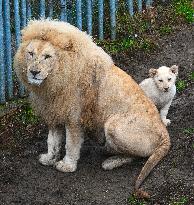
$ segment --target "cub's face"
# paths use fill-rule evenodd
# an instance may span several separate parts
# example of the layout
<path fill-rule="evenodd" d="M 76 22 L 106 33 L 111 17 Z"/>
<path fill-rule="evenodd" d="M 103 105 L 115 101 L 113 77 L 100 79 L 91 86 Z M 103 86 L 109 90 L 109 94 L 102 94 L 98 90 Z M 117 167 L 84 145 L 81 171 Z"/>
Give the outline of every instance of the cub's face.
<path fill-rule="evenodd" d="M 27 72 L 26 70 L 27 79 L 30 84 L 36 85 L 38 86 L 42 84 L 52 72 L 53 70 L 57 65 L 57 58 L 56 54 L 55 49 L 49 42 L 45 42 L 37 40 L 32 40 L 26 48 L 25 56 L 27 64 Z"/>
<path fill-rule="evenodd" d="M 150 69 L 149 71 L 150 77 L 152 77 L 159 90 L 163 91 L 164 92 L 168 92 L 172 87 L 175 83 L 177 75 L 178 75 L 178 66 L 174 65 L 173 66 L 169 68 L 170 67 L 163 66 L 158 69 Z"/>

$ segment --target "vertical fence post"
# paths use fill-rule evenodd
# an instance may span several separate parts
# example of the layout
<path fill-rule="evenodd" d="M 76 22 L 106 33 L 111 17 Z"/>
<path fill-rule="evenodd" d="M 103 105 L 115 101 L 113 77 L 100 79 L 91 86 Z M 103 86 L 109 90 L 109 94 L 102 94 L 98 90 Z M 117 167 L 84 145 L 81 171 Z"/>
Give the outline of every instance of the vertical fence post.
<path fill-rule="evenodd" d="M 146 8 L 149 8 L 151 5 L 151 0 L 147 0 L 146 3 Z"/>
<path fill-rule="evenodd" d="M 127 0 L 127 4 L 130 15 L 133 16 L 134 14 L 133 1 L 134 0 Z"/>
<path fill-rule="evenodd" d="M 18 48 L 20 43 L 20 22 L 19 7 L 19 2 L 18 0 L 14 0 L 14 12 L 15 28 L 15 32 L 16 44 L 16 48 Z M 20 82 L 19 84 L 19 88 L 20 96 L 23 96 L 25 92 L 24 87 Z"/>
<path fill-rule="evenodd" d="M 27 0 L 27 20 L 28 22 L 31 18 L 32 17 L 31 4 L 30 0 Z"/>
<path fill-rule="evenodd" d="M 66 0 L 61 0 L 61 20 L 63 21 L 67 21 L 67 7 L 66 2 L 67 4 Z"/>
<path fill-rule="evenodd" d="M 73 24 L 73 14 L 74 2 L 70 0 L 67 0 L 67 21 L 72 24 Z"/>
<path fill-rule="evenodd" d="M 22 15 L 21 20 L 21 24 L 22 28 L 26 25 L 27 21 L 26 16 L 27 11 L 26 13 L 26 0 L 21 0 L 21 11 Z"/>
<path fill-rule="evenodd" d="M 115 40 L 116 36 L 116 4 L 115 0 L 110 0 L 110 13 L 111 27 L 111 39 L 114 40 Z"/>
<path fill-rule="evenodd" d="M 92 35 L 92 0 L 87 0 L 87 31 L 89 35 Z"/>
<path fill-rule="evenodd" d="M 7 93 L 9 99 L 11 99 L 13 96 L 13 87 L 12 70 L 12 56 L 11 51 L 12 53 L 11 40 L 11 33 L 10 16 L 10 4 L 9 0 L 4 0 L 4 13 L 3 11 L 4 17 L 4 21 L 5 39 L 5 56 L 3 56 L 7 58 L 5 58 L 6 72 L 6 77 Z"/>
<path fill-rule="evenodd" d="M 15 27 L 15 33 L 16 43 L 16 47 L 17 49 L 20 43 L 20 22 L 19 7 L 19 2 L 18 0 L 14 0 L 14 13 Z"/>
<path fill-rule="evenodd" d="M 49 10 L 48 15 L 50 19 L 52 19 L 53 13 L 53 1 L 51 0 L 49 0 L 48 4 L 49 8 Z"/>
<path fill-rule="evenodd" d="M 142 11 L 142 0 L 138 0 L 138 12 L 141 13 Z"/>
<path fill-rule="evenodd" d="M 104 0 L 98 0 L 98 16 L 99 30 L 99 39 L 102 40 L 103 40 L 104 37 L 103 32 L 103 22 L 104 18 L 103 20 L 104 16 Z"/>
<path fill-rule="evenodd" d="M 5 75 L 4 58 L 4 43 L 3 39 L 4 37 L 3 22 L 2 9 L 3 11 L 2 4 L 2 0 L 0 0 L 0 103 L 4 103 L 5 101 Z"/>
<path fill-rule="evenodd" d="M 82 4 L 82 0 L 76 0 L 76 14 L 77 22 L 77 26 L 81 31 L 82 29 L 82 10 L 81 6 Z"/>
<path fill-rule="evenodd" d="M 40 16 L 41 18 L 45 18 L 45 0 L 40 0 Z"/>

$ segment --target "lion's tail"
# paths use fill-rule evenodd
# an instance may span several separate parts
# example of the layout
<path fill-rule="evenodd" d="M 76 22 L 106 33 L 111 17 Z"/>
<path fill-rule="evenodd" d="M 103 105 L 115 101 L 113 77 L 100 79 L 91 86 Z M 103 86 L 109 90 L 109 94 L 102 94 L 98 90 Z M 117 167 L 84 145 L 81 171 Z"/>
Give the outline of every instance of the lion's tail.
<path fill-rule="evenodd" d="M 138 195 L 143 195 L 146 193 L 142 191 L 142 194 L 141 191 L 139 189 L 140 186 L 144 180 L 149 174 L 151 171 L 159 162 L 168 152 L 170 147 L 170 141 L 169 136 L 167 131 L 165 132 L 163 132 L 161 138 L 161 143 L 151 156 L 149 158 L 144 166 L 141 171 L 136 181 L 135 186 L 135 191 L 137 194 Z"/>

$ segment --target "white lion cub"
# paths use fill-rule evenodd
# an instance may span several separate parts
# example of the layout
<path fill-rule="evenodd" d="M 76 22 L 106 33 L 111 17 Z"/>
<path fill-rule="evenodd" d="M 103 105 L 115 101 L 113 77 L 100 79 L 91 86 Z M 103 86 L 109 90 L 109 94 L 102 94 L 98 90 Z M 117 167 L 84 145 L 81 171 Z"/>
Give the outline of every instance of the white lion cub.
<path fill-rule="evenodd" d="M 160 111 L 160 115 L 163 122 L 166 126 L 170 124 L 171 121 L 168 119 L 166 117 L 168 113 L 169 108 L 176 93 L 176 86 L 175 84 L 176 78 L 178 74 L 178 66 L 174 65 L 170 68 L 165 66 L 160 67 L 157 69 L 150 69 L 149 72 L 149 76 L 151 77 L 144 80 L 139 84 L 147 96 L 154 102 L 156 106 Z"/>

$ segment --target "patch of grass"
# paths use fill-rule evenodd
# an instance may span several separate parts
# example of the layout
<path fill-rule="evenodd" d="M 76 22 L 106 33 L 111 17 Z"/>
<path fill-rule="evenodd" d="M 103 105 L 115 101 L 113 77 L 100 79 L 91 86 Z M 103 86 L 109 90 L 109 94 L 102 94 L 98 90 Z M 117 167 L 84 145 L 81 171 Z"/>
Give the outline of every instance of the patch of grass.
<path fill-rule="evenodd" d="M 169 205 L 184 205 L 188 204 L 188 198 L 184 196 L 179 199 L 170 203 Z"/>
<path fill-rule="evenodd" d="M 128 204 L 131 205 L 147 205 L 147 202 L 144 200 L 137 199 L 134 195 L 131 195 L 128 199 Z"/>
<path fill-rule="evenodd" d="M 21 109 L 17 116 L 16 115 L 16 119 L 20 121 L 25 125 L 33 125 L 39 122 L 39 118 L 35 115 L 30 105 L 28 104 L 24 104 Z"/>
<path fill-rule="evenodd" d="M 183 131 L 184 135 L 185 134 L 191 135 L 194 134 L 194 128 L 185 128 Z"/>
<path fill-rule="evenodd" d="M 31 107 L 27 101 L 26 99 L 16 99 L 11 101 L 10 101 L 5 104 L 1 104 L 0 107 L 0 112 L 1 116 L 12 116 L 14 117 L 16 121 L 20 122 L 25 125 L 32 124 L 30 125 L 36 124 L 39 120 L 39 119 L 34 113 Z"/>
<path fill-rule="evenodd" d="M 163 25 L 165 26 L 161 26 L 159 30 L 159 31 L 161 35 L 166 35 L 172 33 L 172 29 L 173 30 L 171 26 L 169 25 Z"/>
<path fill-rule="evenodd" d="M 176 83 L 176 87 L 179 92 L 183 91 L 187 86 L 187 82 L 184 80 L 178 80 Z"/>
<path fill-rule="evenodd" d="M 148 39 L 144 39 L 139 37 L 140 38 L 133 36 L 135 37 L 122 38 L 124 39 L 109 41 L 98 41 L 97 43 L 98 45 L 103 47 L 109 54 L 116 54 L 116 53 L 129 51 L 136 50 L 150 51 L 155 49 L 156 47 L 155 43 Z"/>
<path fill-rule="evenodd" d="M 175 6 L 176 14 L 177 14 L 184 17 L 188 23 L 193 23 L 194 21 L 194 9 L 192 3 L 194 2 L 191 0 L 175 0 Z"/>

